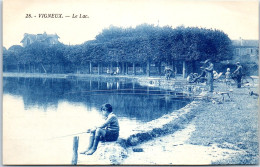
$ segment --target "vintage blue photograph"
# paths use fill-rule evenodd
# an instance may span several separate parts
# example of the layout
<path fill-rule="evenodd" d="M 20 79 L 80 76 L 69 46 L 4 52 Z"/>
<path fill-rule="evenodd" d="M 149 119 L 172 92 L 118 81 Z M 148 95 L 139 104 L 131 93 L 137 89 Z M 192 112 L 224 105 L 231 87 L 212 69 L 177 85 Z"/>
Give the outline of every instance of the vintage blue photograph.
<path fill-rule="evenodd" d="M 253 0 L 129 0 L 3 0 L 2 86 L 3 90 L 2 101 L 3 106 L 2 143 L 3 165 L 259 165 L 259 118 L 258 114 L 259 96 L 259 0 Z"/>

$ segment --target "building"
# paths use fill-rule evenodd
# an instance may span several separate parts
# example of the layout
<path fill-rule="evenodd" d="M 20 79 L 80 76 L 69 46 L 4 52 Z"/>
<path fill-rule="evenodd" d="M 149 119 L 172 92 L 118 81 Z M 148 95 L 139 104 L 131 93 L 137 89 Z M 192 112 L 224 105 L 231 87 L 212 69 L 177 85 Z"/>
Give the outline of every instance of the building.
<path fill-rule="evenodd" d="M 232 40 L 232 43 L 234 47 L 234 56 L 237 58 L 241 58 L 250 56 L 251 57 L 257 57 L 259 53 L 259 41 L 257 40 L 245 40 L 241 38 L 238 40 Z"/>
<path fill-rule="evenodd" d="M 24 47 L 25 47 L 35 42 L 40 42 L 45 43 L 50 45 L 57 44 L 59 43 L 58 38 L 59 40 L 59 36 L 56 34 L 46 34 L 46 32 L 42 33 L 44 34 L 30 34 L 26 33 L 25 32 L 24 37 L 21 42 L 23 46 Z"/>

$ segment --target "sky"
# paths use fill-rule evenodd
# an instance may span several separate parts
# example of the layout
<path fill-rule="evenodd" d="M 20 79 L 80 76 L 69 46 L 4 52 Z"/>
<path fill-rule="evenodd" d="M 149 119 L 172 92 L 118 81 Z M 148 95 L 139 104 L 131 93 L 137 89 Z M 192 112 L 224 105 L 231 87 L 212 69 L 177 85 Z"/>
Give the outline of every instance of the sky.
<path fill-rule="evenodd" d="M 56 34 L 60 37 L 59 41 L 65 44 L 75 45 L 84 43 L 86 41 L 95 39 L 95 36 L 102 32 L 102 30 L 112 25 L 120 27 L 134 27 L 144 23 L 162 26 L 170 26 L 174 28 L 181 25 L 187 26 L 217 29 L 224 31 L 231 39 L 239 39 L 240 37 L 244 39 L 258 39 L 259 35 L 259 9 L 258 0 L 169 0 L 3 0 L 3 46 L 8 48 L 13 45 L 20 45 L 25 33 L 34 34 L 41 34 L 45 32 L 48 34 Z M 62 14 L 63 18 L 44 18 L 38 17 L 42 14 Z M 88 16 L 88 18 L 79 18 L 79 14 Z M 31 14 L 32 18 L 26 18 L 26 14 Z M 73 14 L 78 16 L 78 18 L 72 18 Z"/>

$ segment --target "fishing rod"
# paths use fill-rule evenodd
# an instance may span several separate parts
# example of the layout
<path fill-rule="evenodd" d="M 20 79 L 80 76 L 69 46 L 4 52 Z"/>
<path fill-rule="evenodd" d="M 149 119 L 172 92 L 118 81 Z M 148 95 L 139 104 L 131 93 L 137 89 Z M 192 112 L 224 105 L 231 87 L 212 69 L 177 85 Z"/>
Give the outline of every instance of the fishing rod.
<path fill-rule="evenodd" d="M 48 140 L 56 139 L 61 138 L 68 137 L 81 134 L 86 133 L 90 133 L 90 131 L 83 131 L 85 132 L 81 132 L 73 134 L 72 134 L 61 136 L 50 138 Z"/>

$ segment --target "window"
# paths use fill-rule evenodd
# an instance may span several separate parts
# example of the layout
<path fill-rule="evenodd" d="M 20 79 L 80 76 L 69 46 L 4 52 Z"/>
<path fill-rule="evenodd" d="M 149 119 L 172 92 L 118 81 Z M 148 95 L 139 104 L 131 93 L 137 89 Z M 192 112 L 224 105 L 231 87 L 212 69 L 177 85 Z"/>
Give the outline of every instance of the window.
<path fill-rule="evenodd" d="M 251 48 L 247 48 L 247 50 L 246 54 L 251 54 L 251 50 L 253 50 Z"/>
<path fill-rule="evenodd" d="M 236 48 L 235 50 L 235 54 L 238 55 L 240 55 L 240 48 Z"/>

